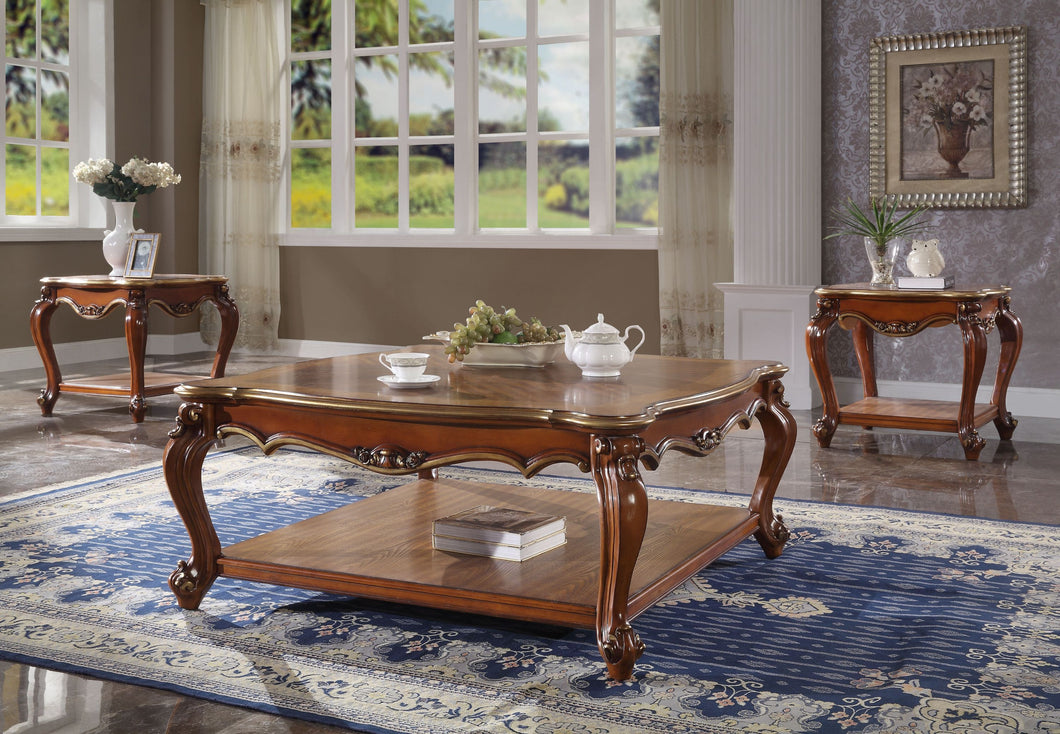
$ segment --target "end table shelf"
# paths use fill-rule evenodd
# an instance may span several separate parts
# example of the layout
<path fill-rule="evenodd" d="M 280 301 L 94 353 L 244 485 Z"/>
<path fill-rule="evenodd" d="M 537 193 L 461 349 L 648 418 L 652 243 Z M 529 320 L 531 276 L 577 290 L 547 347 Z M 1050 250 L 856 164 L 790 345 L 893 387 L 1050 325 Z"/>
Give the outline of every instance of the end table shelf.
<path fill-rule="evenodd" d="M 130 394 L 132 383 L 131 372 L 120 373 L 73 379 L 61 382 L 59 386 L 60 392 L 126 396 Z M 154 372 L 144 372 L 144 397 L 171 394 L 174 388 L 189 380 L 189 375 Z"/>

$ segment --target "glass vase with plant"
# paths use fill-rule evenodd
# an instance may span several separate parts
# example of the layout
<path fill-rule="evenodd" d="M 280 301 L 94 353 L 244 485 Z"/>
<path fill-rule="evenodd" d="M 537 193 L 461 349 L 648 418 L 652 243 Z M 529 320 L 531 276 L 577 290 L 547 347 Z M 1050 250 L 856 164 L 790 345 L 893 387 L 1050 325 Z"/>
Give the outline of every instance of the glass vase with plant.
<path fill-rule="evenodd" d="M 836 222 L 833 234 L 826 235 L 825 239 L 847 235 L 859 236 L 863 238 L 866 252 L 873 270 L 872 285 L 890 285 L 894 283 L 892 273 L 902 239 L 912 234 L 927 230 L 932 225 L 919 219 L 927 207 L 917 206 L 899 216 L 897 199 L 889 203 L 879 198 L 872 198 L 867 212 L 850 198 L 841 206 L 833 210 Z"/>

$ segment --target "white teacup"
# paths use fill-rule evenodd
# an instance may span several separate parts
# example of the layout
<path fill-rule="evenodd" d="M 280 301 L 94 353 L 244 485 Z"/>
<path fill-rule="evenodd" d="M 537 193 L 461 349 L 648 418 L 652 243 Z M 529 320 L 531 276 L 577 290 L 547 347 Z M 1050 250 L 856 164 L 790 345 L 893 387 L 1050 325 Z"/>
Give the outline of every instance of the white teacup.
<path fill-rule="evenodd" d="M 421 378 L 425 372 L 429 356 L 425 353 L 411 352 L 397 352 L 389 354 L 380 354 L 379 361 L 392 372 L 397 379 L 403 381 L 412 381 Z"/>

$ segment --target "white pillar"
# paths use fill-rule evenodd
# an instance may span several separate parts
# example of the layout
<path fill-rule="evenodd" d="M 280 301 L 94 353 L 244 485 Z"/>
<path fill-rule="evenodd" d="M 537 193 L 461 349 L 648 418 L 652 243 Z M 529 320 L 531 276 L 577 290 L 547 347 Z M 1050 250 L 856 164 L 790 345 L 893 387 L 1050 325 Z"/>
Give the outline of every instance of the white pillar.
<path fill-rule="evenodd" d="M 804 334 L 814 303 L 812 291 L 820 282 L 821 258 L 821 0 L 739 0 L 734 5 L 734 282 L 717 284 L 725 294 L 725 357 L 732 359 L 771 359 L 785 363 L 792 370 L 784 380 L 786 397 L 794 409 L 809 409 L 818 401 L 805 350 Z"/>

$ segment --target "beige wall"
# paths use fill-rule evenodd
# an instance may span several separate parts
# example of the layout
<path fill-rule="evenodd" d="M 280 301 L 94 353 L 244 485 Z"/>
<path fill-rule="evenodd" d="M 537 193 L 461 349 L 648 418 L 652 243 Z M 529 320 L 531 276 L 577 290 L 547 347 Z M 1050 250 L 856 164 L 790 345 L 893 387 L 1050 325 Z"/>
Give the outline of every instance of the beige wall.
<path fill-rule="evenodd" d="M 536 316 L 548 325 L 567 323 L 577 330 L 590 325 L 601 311 L 609 323 L 622 329 L 635 322 L 646 330 L 645 352 L 659 353 L 657 254 L 653 251 L 515 250 L 288 247 L 281 250 L 281 290 L 283 294 L 280 338 L 395 345 L 418 343 L 423 335 L 465 321 L 468 307 L 478 298 L 495 307 L 515 307 L 523 318 Z"/>
<path fill-rule="evenodd" d="M 170 161 L 183 178 L 179 186 L 153 194 L 138 201 L 134 218 L 137 227 L 162 234 L 157 270 L 197 272 L 198 168 L 199 131 L 201 120 L 201 58 L 203 9 L 199 3 L 182 0 L 114 0 L 115 63 L 114 159 L 122 162 L 135 155 Z M 28 313 L 40 293 L 39 278 L 46 276 L 107 273 L 99 240 L 84 242 L 48 242 L 0 243 L 0 249 L 6 265 L 0 276 L 0 349 L 33 346 L 28 327 Z M 69 308 L 59 308 L 51 325 L 56 343 L 123 336 L 122 315 L 117 311 L 101 321 L 91 322 L 77 318 Z M 194 319 L 175 320 L 152 312 L 151 332 L 172 333 L 197 329 Z M 145 27 L 150 29 L 149 44 L 122 44 L 121 39 L 142 38 Z M 92 151 L 92 157 L 105 157 L 107 151 Z"/>

